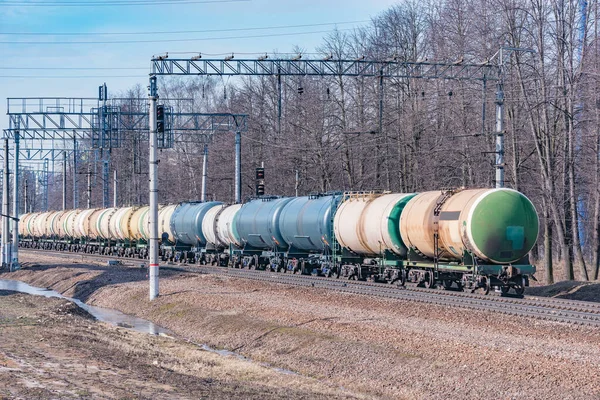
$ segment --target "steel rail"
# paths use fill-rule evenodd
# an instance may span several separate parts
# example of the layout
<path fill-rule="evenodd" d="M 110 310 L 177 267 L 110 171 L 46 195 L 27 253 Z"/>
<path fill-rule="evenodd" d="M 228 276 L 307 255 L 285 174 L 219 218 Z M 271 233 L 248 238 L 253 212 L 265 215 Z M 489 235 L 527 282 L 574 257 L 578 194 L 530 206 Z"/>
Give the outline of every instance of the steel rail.
<path fill-rule="evenodd" d="M 300 275 L 268 271 L 182 264 L 161 264 L 161 268 L 176 269 L 200 273 L 215 273 L 245 279 L 304 287 L 313 287 L 349 293 L 445 306 L 484 311 L 490 311 L 496 313 L 581 325 L 600 326 L 600 303 L 561 299 L 533 297 L 517 298 L 484 295 L 447 290 L 424 289 L 415 287 L 398 287 L 379 283 Z M 69 259 L 80 256 L 82 263 L 85 259 L 100 260 L 117 260 L 125 263 L 146 262 L 145 259 L 83 253 L 73 253 L 23 248 L 22 251 Z"/>

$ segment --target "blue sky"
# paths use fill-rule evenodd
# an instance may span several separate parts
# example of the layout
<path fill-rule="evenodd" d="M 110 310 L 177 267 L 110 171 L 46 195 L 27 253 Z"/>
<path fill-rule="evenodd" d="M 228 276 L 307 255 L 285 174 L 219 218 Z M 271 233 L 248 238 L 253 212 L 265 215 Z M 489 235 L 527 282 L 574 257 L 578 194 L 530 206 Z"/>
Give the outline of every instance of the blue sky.
<path fill-rule="evenodd" d="M 146 87 L 151 55 L 167 52 L 200 52 L 209 54 L 238 53 L 290 52 L 296 45 L 310 52 L 320 45 L 325 32 L 300 34 L 304 32 L 329 31 L 334 25 L 243 31 L 150 35 L 98 35 L 98 33 L 175 31 L 198 31 L 299 25 L 368 20 L 399 1 L 397 0 L 314 0 L 292 1 L 255 0 L 223 3 L 116 6 L 64 6 L 45 7 L 24 5 L 43 1 L 52 3 L 76 2 L 80 4 L 85 0 L 0 0 L 0 51 L 3 61 L 0 65 L 0 127 L 7 128 L 6 97 L 96 97 L 98 85 L 106 81 L 110 92 L 124 90 L 139 83 Z M 199 39 L 182 42 L 118 43 L 74 44 L 63 42 L 86 41 L 156 40 L 157 39 Z M 140 68 L 119 70 L 61 70 L 65 67 L 74 68 Z M 349 29 L 362 23 L 339 24 L 338 29 Z M 85 33 L 80 36 L 62 36 L 58 33 Z M 42 76 L 66 76 L 72 78 L 32 78 Z M 24 44 L 28 41 L 51 42 L 42 44 Z M 41 36 L 27 35 L 41 32 L 49 34 Z M 298 35 L 277 36 L 282 33 Z M 235 37 L 234 39 L 205 39 Z M 97 3 L 101 0 L 88 0 Z"/>

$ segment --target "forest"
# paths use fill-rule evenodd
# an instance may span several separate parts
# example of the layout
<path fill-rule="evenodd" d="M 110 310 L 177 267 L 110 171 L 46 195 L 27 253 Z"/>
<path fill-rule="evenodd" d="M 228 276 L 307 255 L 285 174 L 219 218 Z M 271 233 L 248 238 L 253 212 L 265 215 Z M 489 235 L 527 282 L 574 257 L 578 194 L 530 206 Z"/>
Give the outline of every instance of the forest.
<path fill-rule="evenodd" d="M 270 53 L 269 57 L 281 57 L 422 61 L 498 65 L 502 57 L 504 77 L 504 129 L 506 186 L 521 191 L 533 201 L 540 216 L 540 234 L 530 260 L 538 266 L 538 279 L 550 283 L 559 280 L 598 280 L 600 250 L 600 66 L 598 36 L 598 0 L 408 0 L 399 2 L 358 29 L 336 29 L 324 36 L 318 49 L 295 48 L 292 53 Z M 267 194 L 287 196 L 336 191 L 378 191 L 411 192 L 460 187 L 495 187 L 496 82 L 393 78 L 386 79 L 381 92 L 378 77 L 284 77 L 280 118 L 276 76 L 220 78 L 202 76 L 159 79 L 160 101 L 168 104 L 169 99 L 184 99 L 189 112 L 226 112 L 248 114 L 248 131 L 242 135 L 243 199 L 254 195 L 254 169 L 264 163 Z M 191 135 L 160 152 L 160 203 L 200 199 L 204 135 Z M 126 145 L 111 152 L 112 167 L 118 170 L 119 204 L 128 205 L 148 203 L 147 142 L 131 133 L 125 136 Z M 219 134 L 209 139 L 208 198 L 233 202 L 234 135 Z M 137 109 L 147 108 L 147 87 L 135 86 L 113 97 L 138 99 L 122 105 Z M 52 185 L 49 209 L 60 208 L 60 177 L 56 177 L 56 185 Z M 94 190 L 94 203 L 101 202 L 101 190 Z M 259 55 L 238 55 L 253 59 Z"/>

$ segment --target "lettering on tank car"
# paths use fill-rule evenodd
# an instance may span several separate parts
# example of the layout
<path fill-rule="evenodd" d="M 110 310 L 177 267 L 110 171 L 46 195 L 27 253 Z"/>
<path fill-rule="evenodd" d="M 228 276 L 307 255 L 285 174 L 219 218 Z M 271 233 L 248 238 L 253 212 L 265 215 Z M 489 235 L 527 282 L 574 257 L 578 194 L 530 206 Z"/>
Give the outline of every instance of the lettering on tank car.
<path fill-rule="evenodd" d="M 439 220 L 442 221 L 454 221 L 459 219 L 460 217 L 461 211 L 442 211 L 439 216 Z"/>

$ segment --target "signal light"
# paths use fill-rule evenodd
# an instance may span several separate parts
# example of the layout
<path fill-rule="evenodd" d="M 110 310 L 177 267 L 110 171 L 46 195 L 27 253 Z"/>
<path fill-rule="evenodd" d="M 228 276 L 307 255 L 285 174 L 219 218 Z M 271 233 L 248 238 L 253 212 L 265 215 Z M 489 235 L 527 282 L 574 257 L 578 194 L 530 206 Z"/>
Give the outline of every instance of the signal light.
<path fill-rule="evenodd" d="M 256 168 L 256 196 L 263 196 L 265 193 L 265 184 L 264 186 L 265 171 L 264 167 L 258 167 L 260 168 Z"/>
<path fill-rule="evenodd" d="M 165 114 L 164 105 L 157 105 L 156 112 L 157 128 L 157 132 L 160 133 L 164 133 L 165 129 Z"/>
<path fill-rule="evenodd" d="M 264 179 L 265 175 L 264 174 L 264 168 L 256 168 L 256 178 L 257 180 L 261 180 Z"/>

